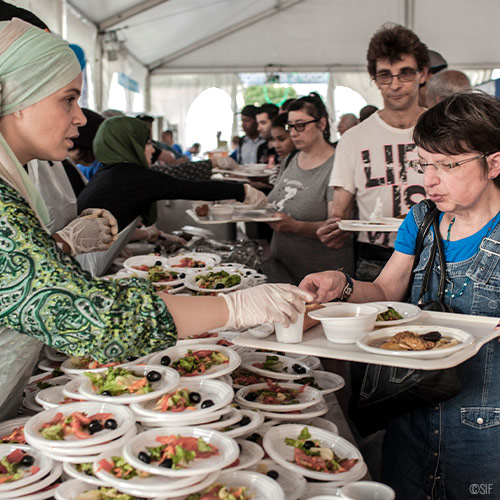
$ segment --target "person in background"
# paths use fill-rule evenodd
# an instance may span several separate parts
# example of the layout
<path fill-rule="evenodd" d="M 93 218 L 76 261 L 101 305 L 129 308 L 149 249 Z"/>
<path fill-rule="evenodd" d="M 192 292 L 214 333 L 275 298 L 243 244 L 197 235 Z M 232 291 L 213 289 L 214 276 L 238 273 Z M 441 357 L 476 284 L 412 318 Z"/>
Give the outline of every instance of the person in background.
<path fill-rule="evenodd" d="M 349 129 L 357 125 L 359 122 L 358 118 L 352 113 L 346 113 L 341 116 L 338 124 L 337 129 L 341 137 L 348 129 Z M 338 141 L 334 141 L 333 145 L 336 149 Z"/>
<path fill-rule="evenodd" d="M 192 157 L 197 157 L 200 153 L 201 147 L 200 143 L 195 142 L 184 154 L 184 156 L 191 160 L 194 158 Z"/>
<path fill-rule="evenodd" d="M 372 105 L 367 105 L 360 109 L 359 114 L 359 121 L 360 123 L 365 120 L 379 109 L 376 106 Z"/>
<path fill-rule="evenodd" d="M 373 114 L 361 123 L 344 134 L 338 144 L 330 184 L 335 190 L 328 221 L 318 230 L 318 235 L 323 243 L 331 248 L 338 249 L 343 247 L 344 238 L 350 238 L 351 234 L 338 228 L 339 219 L 352 219 L 353 206 L 356 202 L 360 220 L 369 220 L 379 198 L 382 205 L 382 216 L 395 217 L 407 213 L 413 204 L 418 203 L 425 194 L 422 184 L 422 176 L 408 168 L 408 162 L 417 156 L 416 147 L 412 140 L 413 128 L 418 118 L 424 110 L 418 103 L 420 84 L 425 81 L 429 60 L 427 48 L 411 30 L 399 25 L 388 24 L 381 27 L 372 37 L 367 52 L 368 72 L 382 94 L 384 108 Z M 396 233 L 367 231 L 360 232 L 358 238 L 356 275 L 358 279 L 372 281 L 379 273 L 392 254 Z"/>
<path fill-rule="evenodd" d="M 455 70 L 443 70 L 432 77 L 429 81 L 426 95 L 426 99 L 429 107 L 431 107 L 452 94 L 471 89 L 471 84 L 469 79 L 465 73 Z"/>
<path fill-rule="evenodd" d="M 256 163 L 261 153 L 261 150 L 266 147 L 266 140 L 259 136 L 258 127 L 256 119 L 256 114 L 257 108 L 252 105 L 246 105 L 241 111 L 242 128 L 246 134 L 240 138 L 238 146 L 235 152 L 231 156 L 238 164 L 247 164 Z"/>
<path fill-rule="evenodd" d="M 419 95 L 419 105 L 424 108 L 430 107 L 429 103 L 427 100 L 427 90 L 429 81 L 433 78 L 434 75 L 447 68 L 448 64 L 441 54 L 433 50 L 428 50 L 429 56 L 429 69 L 426 76 L 425 80 L 420 84 Z"/>
<path fill-rule="evenodd" d="M 173 136 L 173 131 L 171 130 L 164 130 L 161 137 L 163 143 L 166 144 L 171 147 L 175 155 L 176 153 L 176 158 L 179 158 L 183 156 L 183 154 L 181 146 L 174 141 Z"/>
<path fill-rule="evenodd" d="M 281 113 L 288 112 L 288 110 L 290 106 L 295 100 L 295 98 L 291 98 L 293 99 L 288 99 L 284 102 L 282 104 L 279 109 L 280 114 Z"/>
<path fill-rule="evenodd" d="M 287 126 L 291 139 L 298 151 L 291 159 L 287 167 L 282 169 L 272 191 L 268 196 L 268 201 L 282 220 L 268 223 L 273 230 L 271 245 L 271 260 L 263 264 L 263 268 L 270 281 L 294 283 L 298 284 L 311 270 L 322 270 L 330 268 L 333 261 L 337 267 L 353 270 L 353 256 L 352 247 L 348 242 L 342 250 L 336 251 L 328 248 L 319 241 L 316 231 L 324 222 L 328 214 L 328 206 L 331 202 L 332 189 L 327 186 L 333 164 L 334 149 L 330 141 L 330 128 L 328 112 L 323 102 L 318 94 L 314 93 L 296 100 L 289 107 Z"/>
<path fill-rule="evenodd" d="M 1 325 L 35 338 L 68 355 L 89 356 L 102 363 L 139 356 L 174 345 L 177 339 L 220 327 L 231 329 L 245 328 L 265 322 L 293 322 L 304 309 L 304 301 L 312 299 L 308 294 L 288 285 L 264 285 L 215 297 L 175 297 L 169 294 L 157 294 L 147 280 L 133 278 L 116 282 L 93 278 L 69 255 L 63 254 L 45 228 L 47 214 L 36 191 L 31 189 L 22 165 L 36 158 L 53 161 L 63 161 L 85 118 L 78 105 L 82 81 L 80 66 L 68 44 L 58 37 L 18 19 L 8 22 L 0 22 L 0 79 L 3 89 L 0 99 L 0 210 L 2 214 L 0 256 L 4 270 L 0 275 Z"/>
<path fill-rule="evenodd" d="M 171 164 L 175 164 L 179 163 L 173 150 L 169 145 L 153 140 L 152 139 L 152 144 L 154 149 L 152 157 L 152 164 L 158 163 L 166 165 Z M 152 132 L 154 117 L 145 113 L 142 113 L 136 116 L 136 118 L 144 122 L 148 127 L 152 137 Z M 183 158 L 180 162 L 184 161 Z"/>
<path fill-rule="evenodd" d="M 287 129 L 288 117 L 288 112 L 277 115 L 273 120 L 271 126 L 271 135 L 274 147 L 281 161 L 276 166 L 274 170 L 269 177 L 269 183 L 274 185 L 281 171 L 287 167 L 292 157 L 291 153 L 296 151 L 295 145 L 290 137 L 290 133 Z"/>
<path fill-rule="evenodd" d="M 441 240 L 445 259 L 446 285 L 442 302 L 455 313 L 496 317 L 500 315 L 500 144 L 500 102 L 495 98 L 479 92 L 462 92 L 446 98 L 425 112 L 416 123 L 413 138 L 418 147 L 419 158 L 411 165 L 423 172 L 423 181 L 427 197 L 434 202 L 439 212 L 439 235 L 430 229 L 417 262 L 413 265 L 418 230 L 428 209 L 424 202 L 414 205 L 398 231 L 394 254 L 374 283 L 353 281 L 349 293 L 345 293 L 347 280 L 343 273 L 332 271 L 307 276 L 299 287 L 315 296 L 315 301 L 320 303 L 337 299 L 358 303 L 377 301 L 404 301 L 410 292 L 412 304 L 418 303 L 432 245 L 436 237 Z M 407 413 L 389 419 L 383 450 L 382 480 L 395 490 L 397 499 L 412 500 L 428 498 L 447 500 L 472 500 L 477 498 L 478 484 L 488 485 L 479 497 L 493 499 L 499 498 L 500 480 L 497 456 L 500 448 L 500 341 L 496 338 L 486 344 L 473 356 L 456 367 L 460 381 L 460 393 L 447 401 L 421 406 Z M 420 303 L 437 301 L 441 273 L 440 260 L 438 254 L 432 259 L 429 285 Z M 396 379 L 403 380 L 414 371 L 398 368 Z"/>
<path fill-rule="evenodd" d="M 266 103 L 259 107 L 256 112 L 257 129 L 261 137 L 266 140 L 266 147 L 260 148 L 259 151 L 259 156 L 257 159 L 257 163 L 264 163 L 269 164 L 271 161 L 274 166 L 278 163 L 279 158 L 274 147 L 270 142 L 272 142 L 271 129 L 272 120 L 278 115 L 279 108 L 273 104 L 268 104 Z"/>

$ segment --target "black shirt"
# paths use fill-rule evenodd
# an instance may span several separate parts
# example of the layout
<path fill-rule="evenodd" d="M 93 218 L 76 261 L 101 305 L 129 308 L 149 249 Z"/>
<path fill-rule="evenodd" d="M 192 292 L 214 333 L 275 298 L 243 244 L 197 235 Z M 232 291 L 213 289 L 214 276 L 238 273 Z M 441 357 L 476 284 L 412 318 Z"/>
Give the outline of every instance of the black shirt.
<path fill-rule="evenodd" d="M 244 185 L 236 182 L 220 181 L 200 181 L 200 182 L 181 180 L 159 172 L 128 163 L 113 164 L 100 167 L 78 197 L 78 213 L 87 208 L 103 208 L 108 210 L 116 217 L 120 231 L 138 216 L 146 216 L 149 212 L 151 202 L 164 199 L 214 200 L 233 199 L 243 201 L 245 197 Z"/>

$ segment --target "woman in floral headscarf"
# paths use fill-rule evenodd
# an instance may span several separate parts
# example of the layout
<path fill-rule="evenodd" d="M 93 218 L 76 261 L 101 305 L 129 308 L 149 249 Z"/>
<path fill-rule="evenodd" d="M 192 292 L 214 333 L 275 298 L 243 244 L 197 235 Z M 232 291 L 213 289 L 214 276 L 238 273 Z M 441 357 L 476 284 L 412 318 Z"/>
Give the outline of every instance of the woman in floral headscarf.
<path fill-rule="evenodd" d="M 52 160 L 64 160 L 86 118 L 77 104 L 81 86 L 80 66 L 69 46 L 61 39 L 19 20 L 0 23 L 0 267 L 0 324 L 34 337 L 68 354 L 90 355 L 100 362 L 145 354 L 175 344 L 177 336 L 182 337 L 220 326 L 231 328 L 249 326 L 267 321 L 282 321 L 286 323 L 304 309 L 301 300 L 309 297 L 291 286 L 265 285 L 219 297 L 180 297 L 156 295 L 150 283 L 135 278 L 119 283 L 93 279 L 69 256 L 62 253 L 44 228 L 48 215 L 38 194 L 29 181 L 22 165 L 34 158 Z"/>

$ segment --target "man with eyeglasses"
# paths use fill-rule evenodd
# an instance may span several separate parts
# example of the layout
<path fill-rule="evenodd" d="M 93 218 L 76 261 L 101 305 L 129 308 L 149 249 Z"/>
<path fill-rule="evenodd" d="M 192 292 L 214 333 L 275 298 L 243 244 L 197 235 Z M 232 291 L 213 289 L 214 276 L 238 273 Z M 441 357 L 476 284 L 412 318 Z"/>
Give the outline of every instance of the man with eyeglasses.
<path fill-rule="evenodd" d="M 384 103 L 383 108 L 343 135 L 337 147 L 330 185 L 335 189 L 328 220 L 316 231 L 320 240 L 330 248 L 340 249 L 351 233 L 342 231 L 338 227 L 338 220 L 350 219 L 355 203 L 359 212 L 359 220 L 369 220 L 378 200 L 382 200 L 382 217 L 397 217 L 408 213 L 409 209 L 425 197 L 422 175 L 409 167 L 409 161 L 417 158 L 417 150 L 412 138 L 413 127 L 424 109 L 418 104 L 419 88 L 425 81 L 429 64 L 428 49 L 411 30 L 399 25 L 384 25 L 372 36 L 367 53 L 368 71 L 374 83 L 380 90 Z M 367 231 L 358 233 L 356 277 L 367 282 L 375 279 L 393 252 L 396 233 Z"/>

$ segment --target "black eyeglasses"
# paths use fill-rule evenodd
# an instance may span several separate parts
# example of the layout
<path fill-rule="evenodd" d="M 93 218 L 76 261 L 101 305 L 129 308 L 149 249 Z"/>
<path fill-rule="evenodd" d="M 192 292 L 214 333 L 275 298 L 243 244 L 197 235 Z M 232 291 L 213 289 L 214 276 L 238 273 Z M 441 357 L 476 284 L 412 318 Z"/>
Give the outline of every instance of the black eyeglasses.
<path fill-rule="evenodd" d="M 459 161 L 450 163 L 428 163 L 421 159 L 417 160 L 413 160 L 409 162 L 409 166 L 414 169 L 419 173 L 425 173 L 425 172 L 429 166 L 433 166 L 436 170 L 440 172 L 444 171 L 448 171 L 477 159 L 484 158 L 494 153 L 489 153 L 487 154 L 483 154 Z"/>
<path fill-rule="evenodd" d="M 383 85 L 387 85 L 392 83 L 393 78 L 397 78 L 402 83 L 409 82 L 415 80 L 418 71 L 414 69 L 410 68 L 403 68 L 399 74 L 393 74 L 388 71 L 381 71 L 376 74 L 374 79 L 378 84 Z"/>
<path fill-rule="evenodd" d="M 303 132 L 308 124 L 317 122 L 321 119 L 315 119 L 305 122 L 301 122 L 293 124 L 289 123 L 288 122 L 285 126 L 285 130 L 289 131 L 289 132 L 293 129 L 294 129 L 298 132 Z"/>

